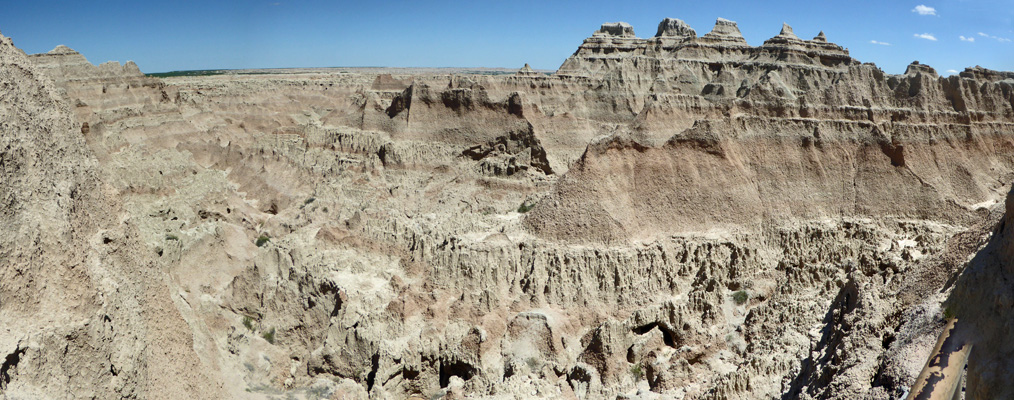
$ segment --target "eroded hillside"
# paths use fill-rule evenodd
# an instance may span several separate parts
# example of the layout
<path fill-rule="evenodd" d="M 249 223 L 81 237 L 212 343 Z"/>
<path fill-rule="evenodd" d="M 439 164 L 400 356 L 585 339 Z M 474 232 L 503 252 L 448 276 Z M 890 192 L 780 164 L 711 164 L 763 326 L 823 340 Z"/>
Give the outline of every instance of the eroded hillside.
<path fill-rule="evenodd" d="M 12 398 L 82 397 L 307 398 L 899 398 L 914 383 L 944 325 L 943 300 L 978 296 L 972 288 L 993 273 L 967 262 L 990 238 L 1014 171 L 1014 74 L 974 68 L 947 78 L 916 62 L 899 76 L 859 62 L 823 34 L 803 41 L 787 26 L 760 47 L 749 47 L 732 21 L 721 20 L 703 37 L 679 20 L 665 19 L 652 39 L 636 38 L 629 24 L 604 24 L 552 75 L 525 68 L 513 76 L 325 70 L 164 78 L 145 77 L 133 63 L 95 65 L 63 45 L 48 53 L 26 56 L 6 38 L 0 46 L 2 161 L 0 240 L 0 394 Z M 972 353 L 967 393 L 990 399 L 1011 370 L 991 353 Z M 995 310 L 959 312 L 978 321 L 1010 321 L 1001 301 Z M 992 347 L 1011 329 L 978 322 Z"/>

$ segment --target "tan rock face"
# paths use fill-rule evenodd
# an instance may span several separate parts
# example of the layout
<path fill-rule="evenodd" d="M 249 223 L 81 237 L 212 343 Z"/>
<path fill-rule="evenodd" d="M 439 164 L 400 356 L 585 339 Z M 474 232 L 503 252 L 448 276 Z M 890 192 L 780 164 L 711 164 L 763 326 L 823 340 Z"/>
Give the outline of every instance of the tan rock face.
<path fill-rule="evenodd" d="M 10 397 L 407 398 L 899 398 L 914 381 L 940 330 L 943 299 L 982 303 L 973 288 L 998 282 L 979 254 L 960 277 L 965 262 L 985 243 L 1014 169 L 1014 88 L 1011 73 L 972 68 L 947 79 L 916 62 L 901 76 L 855 60 L 823 35 L 803 41 L 789 27 L 757 48 L 748 45 L 733 21 L 721 20 L 702 38 L 681 20 L 665 19 L 654 38 L 638 39 L 629 24 L 604 24 L 552 76 L 525 69 L 494 74 L 379 69 L 263 71 L 158 79 L 142 75 L 132 63 L 93 65 L 68 47 L 26 57 L 6 39 L 0 46 L 0 113 L 0 202 L 0 275 L 0 380 L 0 394 Z M 1008 370 L 1001 353 L 972 355 L 968 392 L 984 398 L 1003 395 Z M 977 311 L 965 310 L 986 342 L 1003 350 L 1004 302 Z"/>
<path fill-rule="evenodd" d="M 972 206 L 997 195 L 996 176 L 1010 176 L 1010 166 L 996 168 L 1008 152 L 966 152 L 955 148 L 1010 148 L 1013 129 L 1012 84 L 999 73 L 987 77 L 969 70 L 964 77 L 941 79 L 931 67 L 913 62 L 903 76 L 887 76 L 871 64 L 859 64 L 837 45 L 821 41 L 802 41 L 785 24 L 780 34 L 756 48 L 715 47 L 723 54 L 711 60 L 694 59 L 701 45 L 692 39 L 659 52 L 647 39 L 636 50 L 581 49 L 565 62 L 560 73 L 579 74 L 619 85 L 642 105 L 626 140 L 622 135 L 591 145 L 547 199 L 526 218 L 525 224 L 537 234 L 555 239 L 650 240 L 660 235 L 690 231 L 756 229 L 767 221 L 804 218 L 878 217 L 929 218 L 950 223 L 967 223 L 975 214 Z M 733 34 L 728 21 L 719 20 L 716 30 L 725 35 Z"/>
<path fill-rule="evenodd" d="M 661 23 L 660 21 L 655 37 L 695 38 L 696 38 L 697 34 L 691 27 L 681 20 L 670 18 L 665 18 Z"/>
<path fill-rule="evenodd" d="M 630 38 L 635 37 L 632 26 L 624 22 L 618 22 L 614 23 L 604 23 L 599 30 L 595 32 L 593 36 L 606 36 Z"/>
<path fill-rule="evenodd" d="M 1007 382 L 1014 372 L 1014 366 L 1011 361 L 1014 354 L 1009 338 L 1014 332 L 1014 318 L 1011 313 L 1014 296 L 1009 278 L 1014 272 L 1014 266 L 1011 262 L 1012 242 L 1009 226 L 1014 215 L 1014 191 L 1007 195 L 1004 208 L 995 213 L 1003 212 L 1002 218 L 992 220 L 995 224 L 985 226 L 981 233 L 990 240 L 967 264 L 946 304 L 950 316 L 957 318 L 957 323 L 965 336 L 963 341 L 972 347 L 967 369 L 967 398 L 1001 398 L 1014 396 L 1014 391 Z"/>
<path fill-rule="evenodd" d="M 219 397 L 220 389 L 215 378 L 203 373 L 193 347 L 193 335 L 175 306 L 163 274 L 157 272 L 151 250 L 140 240 L 138 227 L 129 219 L 121 219 L 122 203 L 104 182 L 99 163 L 88 147 L 68 104 L 48 76 L 5 37 L 0 36 L 0 85 L 6 88 L 0 98 L 0 119 L 4 126 L 0 157 L 3 175 L 0 193 L 4 205 L 0 220 L 3 233 L 0 245 L 0 352 L 4 355 L 0 371 L 0 393 L 9 398 Z M 53 57 L 64 57 L 68 52 L 58 47 Z"/>
<path fill-rule="evenodd" d="M 736 22 L 719 18 L 711 31 L 702 37 L 702 41 L 708 43 L 724 45 L 732 47 L 741 46 L 748 46 L 740 31 Z"/>

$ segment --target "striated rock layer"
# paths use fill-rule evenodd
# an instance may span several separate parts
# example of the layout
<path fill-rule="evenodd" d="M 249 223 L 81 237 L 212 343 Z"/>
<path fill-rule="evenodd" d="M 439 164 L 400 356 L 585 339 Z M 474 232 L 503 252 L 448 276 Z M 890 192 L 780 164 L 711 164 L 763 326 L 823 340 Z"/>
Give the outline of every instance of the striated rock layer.
<path fill-rule="evenodd" d="M 682 21 L 666 18 L 653 38 L 639 40 L 628 23 L 605 23 L 551 76 L 525 68 L 512 75 L 414 73 L 410 70 L 331 70 L 152 78 L 116 63 L 96 67 L 67 47 L 27 57 L 4 39 L 0 79 L 13 90 L 0 93 L 4 143 L 0 148 L 0 227 L 13 234 L 0 237 L 0 397 L 297 398 L 900 398 L 914 381 L 943 326 L 943 299 L 979 299 L 972 289 L 997 273 L 966 262 L 988 239 L 1014 169 L 1014 77 L 977 67 L 947 78 L 916 62 L 900 76 L 854 60 L 822 33 L 803 41 L 789 26 L 759 47 L 749 46 L 733 21 L 721 20 L 703 37 Z M 983 398 L 1004 395 L 1010 375 L 1003 359 L 976 352 L 969 363 L 969 394 Z M 1001 347 L 1005 331 L 989 320 L 1007 320 L 1002 301 L 980 312 L 965 311 L 988 343 Z"/>
<path fill-rule="evenodd" d="M 591 37 L 564 64 L 557 74 L 605 83 L 624 91 L 643 105 L 635 114 L 628 137 L 620 135 L 591 145 L 548 199 L 526 219 L 526 225 L 541 236 L 566 240 L 610 242 L 631 239 L 647 239 L 682 231 L 757 229 L 766 222 L 793 218 L 892 217 L 930 219 L 965 225 L 975 218 L 974 205 L 995 198 L 1002 182 L 1012 173 L 1009 161 L 1014 135 L 1014 82 L 1001 73 L 982 74 L 971 68 L 958 76 L 942 78 L 930 67 L 913 62 L 904 75 L 886 75 L 873 65 L 856 62 L 841 47 L 827 42 L 822 34 L 812 41 L 800 40 L 786 24 L 780 34 L 757 47 L 723 44 L 704 37 L 685 36 L 677 43 L 666 44 L 664 35 L 631 45 L 603 47 L 598 36 Z M 733 22 L 719 20 L 713 32 L 722 37 L 739 37 Z"/>
<path fill-rule="evenodd" d="M 967 344 L 972 346 L 967 368 L 967 379 L 966 398 L 1014 398 L 1014 390 L 1009 383 L 1014 373 L 1014 347 L 1010 339 L 1014 333 L 1014 317 L 1012 313 L 1014 302 L 1014 285 L 1010 282 L 1014 271 L 1012 260 L 1014 241 L 1006 226 L 1014 220 L 1014 189 L 1007 195 L 1001 218 L 983 229 L 983 233 L 989 236 L 989 242 L 968 262 L 946 304 L 949 316 L 957 318 L 959 326 L 966 338 Z"/>
<path fill-rule="evenodd" d="M 7 38 L 0 35 L 0 119 L 4 129 L 0 144 L 0 231 L 0 355 L 0 398 L 138 398 L 219 397 L 221 385 L 204 372 L 193 347 L 192 333 L 172 300 L 166 274 L 158 269 L 152 253 L 144 245 L 134 221 L 121 219 L 122 203 L 103 181 L 98 162 L 88 147 L 68 104 L 62 99 L 51 79 Z M 53 56 L 63 57 L 68 54 L 58 47 Z M 103 69 L 88 65 L 92 70 L 107 76 Z"/>

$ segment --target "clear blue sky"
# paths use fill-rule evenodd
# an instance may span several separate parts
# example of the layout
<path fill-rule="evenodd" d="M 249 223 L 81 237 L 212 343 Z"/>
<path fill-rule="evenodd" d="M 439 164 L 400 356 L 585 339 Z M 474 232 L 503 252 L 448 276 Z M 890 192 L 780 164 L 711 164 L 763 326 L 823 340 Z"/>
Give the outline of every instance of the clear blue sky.
<path fill-rule="evenodd" d="M 322 1 L 271 0 L 185 1 L 84 1 L 0 0 L 0 31 L 28 53 L 45 52 L 62 43 L 78 50 L 93 62 L 134 60 L 144 72 L 194 69 L 352 66 L 439 67 L 519 67 L 528 61 L 534 68 L 555 70 L 602 22 L 624 21 L 633 25 L 638 37 L 653 37 L 659 21 L 665 17 L 682 18 L 702 35 L 710 30 L 718 16 L 737 21 L 747 41 L 754 46 L 779 33 L 782 21 L 791 24 L 800 38 L 809 39 L 823 29 L 829 40 L 850 49 L 852 56 L 863 62 L 873 62 L 889 73 L 901 73 L 913 59 L 932 66 L 942 73 L 974 65 L 1014 71 L 1014 0 L 818 1 L 620 1 L 486 0 L 464 1 Z"/>

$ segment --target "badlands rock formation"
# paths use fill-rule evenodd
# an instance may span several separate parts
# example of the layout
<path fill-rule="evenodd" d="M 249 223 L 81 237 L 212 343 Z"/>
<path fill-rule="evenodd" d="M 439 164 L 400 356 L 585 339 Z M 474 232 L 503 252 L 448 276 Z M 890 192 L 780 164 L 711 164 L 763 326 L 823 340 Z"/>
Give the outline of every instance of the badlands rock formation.
<path fill-rule="evenodd" d="M 749 46 L 733 21 L 721 20 L 703 37 L 681 20 L 665 19 L 653 38 L 639 39 L 627 23 L 605 23 L 551 76 L 527 68 L 508 75 L 415 74 L 410 71 L 232 74 L 158 79 L 144 76 L 133 63 L 93 65 L 68 47 L 27 57 L 5 37 L 0 45 L 0 174 L 0 331 L 0 398 L 694 398 L 900 398 L 915 381 L 948 317 L 956 315 L 977 340 L 969 362 L 966 394 L 977 399 L 1009 396 L 1011 315 L 1004 263 L 1003 205 L 1014 171 L 1014 74 L 973 67 L 947 79 L 917 62 L 897 76 L 856 60 L 822 33 L 803 41 L 788 25 L 761 46 Z"/>
<path fill-rule="evenodd" d="M 34 63 L 4 37 L 0 36 L 0 80 L 4 89 L 0 99 L 0 118 L 3 128 L 0 158 L 3 182 L 0 186 L 0 228 L 0 354 L 0 396 L 11 398 L 102 398 L 125 397 L 170 398 L 222 395 L 221 385 L 206 373 L 194 348 L 193 334 L 174 302 L 172 285 L 132 219 L 122 219 L 126 211 L 117 190 L 105 183 L 101 166 L 89 146 L 69 103 L 46 73 L 47 68 Z M 56 48 L 51 57 L 69 62 L 58 69 L 59 79 L 72 79 L 83 71 L 104 77 L 124 73 L 142 77 L 135 67 L 124 69 L 75 64 L 85 59 L 65 48 Z"/>

